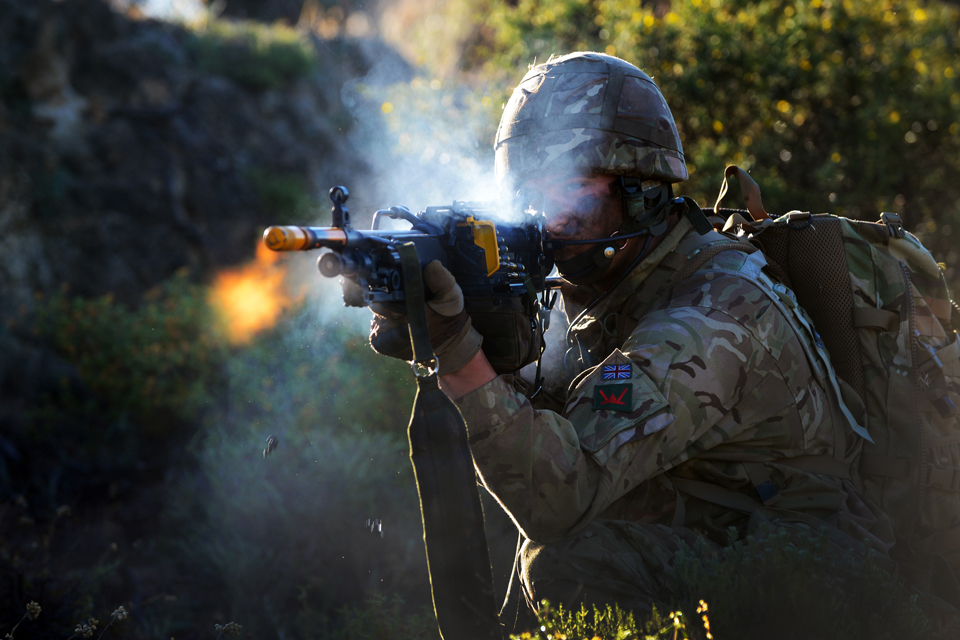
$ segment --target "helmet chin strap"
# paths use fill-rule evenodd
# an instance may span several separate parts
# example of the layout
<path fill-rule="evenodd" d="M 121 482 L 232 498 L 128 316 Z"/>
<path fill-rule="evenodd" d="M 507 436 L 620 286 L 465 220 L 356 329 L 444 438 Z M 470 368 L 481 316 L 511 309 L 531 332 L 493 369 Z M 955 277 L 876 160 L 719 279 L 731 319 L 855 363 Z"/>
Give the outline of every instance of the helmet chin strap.
<path fill-rule="evenodd" d="M 555 263 L 562 278 L 573 285 L 589 285 L 597 282 L 607 275 L 614 259 L 627 243 L 622 241 L 641 236 L 657 237 L 667 231 L 668 204 L 672 202 L 672 190 L 669 184 L 659 183 L 645 190 L 641 190 L 639 181 L 634 178 L 622 178 L 621 182 L 624 204 L 623 221 L 619 229 L 607 238 L 565 241 L 546 241 L 545 248 L 554 251 L 566 246 L 588 244 L 593 245 L 585 251 L 567 260 L 559 261 Z"/>

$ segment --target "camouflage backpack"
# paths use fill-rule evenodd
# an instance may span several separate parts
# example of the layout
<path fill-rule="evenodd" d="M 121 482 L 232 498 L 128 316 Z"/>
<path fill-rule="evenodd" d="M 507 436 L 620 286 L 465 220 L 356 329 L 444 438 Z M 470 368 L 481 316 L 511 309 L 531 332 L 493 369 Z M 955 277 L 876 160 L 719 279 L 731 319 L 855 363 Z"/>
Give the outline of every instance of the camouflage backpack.
<path fill-rule="evenodd" d="M 917 554 L 939 553 L 960 576 L 960 419 L 957 414 L 960 390 L 960 344 L 955 328 L 960 309 L 951 299 L 939 265 L 917 238 L 905 231 L 898 215 L 885 212 L 877 224 L 830 215 L 794 211 L 772 220 L 763 210 L 757 184 L 737 167 L 728 167 L 715 212 L 726 190 L 727 177 L 738 175 L 752 221 L 736 212 L 727 219 L 723 230 L 737 230 L 749 234 L 749 241 L 762 250 L 768 261 L 779 267 L 801 306 L 806 309 L 830 354 L 838 377 L 854 390 L 861 401 L 865 424 L 874 442 L 865 442 L 858 469 L 869 497 L 891 517 L 898 537 L 908 542 Z"/>

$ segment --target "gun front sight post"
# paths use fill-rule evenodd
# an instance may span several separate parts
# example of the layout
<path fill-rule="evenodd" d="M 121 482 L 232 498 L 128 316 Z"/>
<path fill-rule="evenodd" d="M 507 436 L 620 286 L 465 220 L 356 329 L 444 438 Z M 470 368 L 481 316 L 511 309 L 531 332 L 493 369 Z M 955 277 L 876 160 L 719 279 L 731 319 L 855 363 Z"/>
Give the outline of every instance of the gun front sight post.
<path fill-rule="evenodd" d="M 335 186 L 329 190 L 329 195 L 334 204 L 332 208 L 332 226 L 340 228 L 348 228 L 350 225 L 349 212 L 345 205 L 349 197 L 349 192 L 345 186 Z"/>

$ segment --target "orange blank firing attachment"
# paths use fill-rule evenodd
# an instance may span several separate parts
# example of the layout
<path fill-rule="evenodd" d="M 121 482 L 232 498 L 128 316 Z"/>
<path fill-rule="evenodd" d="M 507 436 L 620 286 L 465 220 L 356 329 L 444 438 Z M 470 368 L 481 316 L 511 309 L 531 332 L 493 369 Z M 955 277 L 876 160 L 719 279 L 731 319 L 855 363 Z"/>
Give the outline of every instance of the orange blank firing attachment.
<path fill-rule="evenodd" d="M 306 246 L 308 237 L 304 229 L 297 226 L 271 226 L 265 230 L 263 238 L 264 244 L 270 249 L 276 251 L 284 251 L 301 250 Z"/>
<path fill-rule="evenodd" d="M 287 226 L 271 226 L 265 230 L 263 238 L 264 244 L 273 251 L 290 251 L 305 250 L 323 247 L 334 247 L 346 245 L 347 235 L 342 229 L 332 228 Z"/>

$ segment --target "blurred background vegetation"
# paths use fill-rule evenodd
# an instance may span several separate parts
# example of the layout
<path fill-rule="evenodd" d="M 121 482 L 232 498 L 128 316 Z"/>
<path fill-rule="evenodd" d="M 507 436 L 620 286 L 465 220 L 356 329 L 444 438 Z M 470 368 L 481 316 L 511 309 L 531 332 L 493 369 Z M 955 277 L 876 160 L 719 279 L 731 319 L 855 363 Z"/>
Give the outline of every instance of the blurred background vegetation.
<path fill-rule="evenodd" d="M 0 327 L 0 634 L 13 628 L 29 601 L 41 602 L 42 615 L 19 626 L 16 637 L 66 637 L 91 616 L 104 620 L 121 603 L 132 613 L 107 632 L 132 638 L 217 637 L 214 625 L 236 620 L 250 638 L 433 638 L 418 508 L 403 435 L 413 393 L 406 366 L 373 356 L 365 340 L 363 312 L 341 308 L 338 287 L 320 282 L 308 256 L 275 257 L 255 250 L 262 227 L 278 222 L 326 223 L 326 189 L 346 183 L 360 225 L 374 208 L 496 197 L 490 146 L 502 106 L 529 64 L 576 49 L 603 50 L 637 64 L 657 80 L 677 119 L 692 177 L 680 190 L 712 206 L 726 163 L 750 169 L 772 214 L 797 209 L 875 220 L 881 211 L 897 211 L 944 265 L 952 290 L 960 288 L 955 234 L 960 232 L 960 11 L 953 3 L 909 1 L 667 0 L 640 3 L 617 0 L 341 0 L 114 1 L 70 0 L 29 3 L 0 0 Z M 766 542 L 711 560 L 687 557 L 688 619 L 702 597 L 711 599 L 717 637 L 752 637 L 748 611 L 783 611 L 784 592 L 750 589 L 736 581 L 738 565 L 762 559 L 791 569 L 785 593 L 810 593 L 811 576 L 834 573 L 834 595 L 862 581 L 871 568 L 810 566 L 813 541 L 790 558 Z M 863 594 L 863 600 L 786 598 L 798 606 L 782 615 L 803 621 L 836 604 L 838 624 L 869 614 L 870 637 L 928 637 L 910 596 L 892 588 Z M 501 590 L 515 542 L 505 517 L 488 501 L 489 530 Z M 270 435 L 280 438 L 276 452 L 262 453 Z"/>

